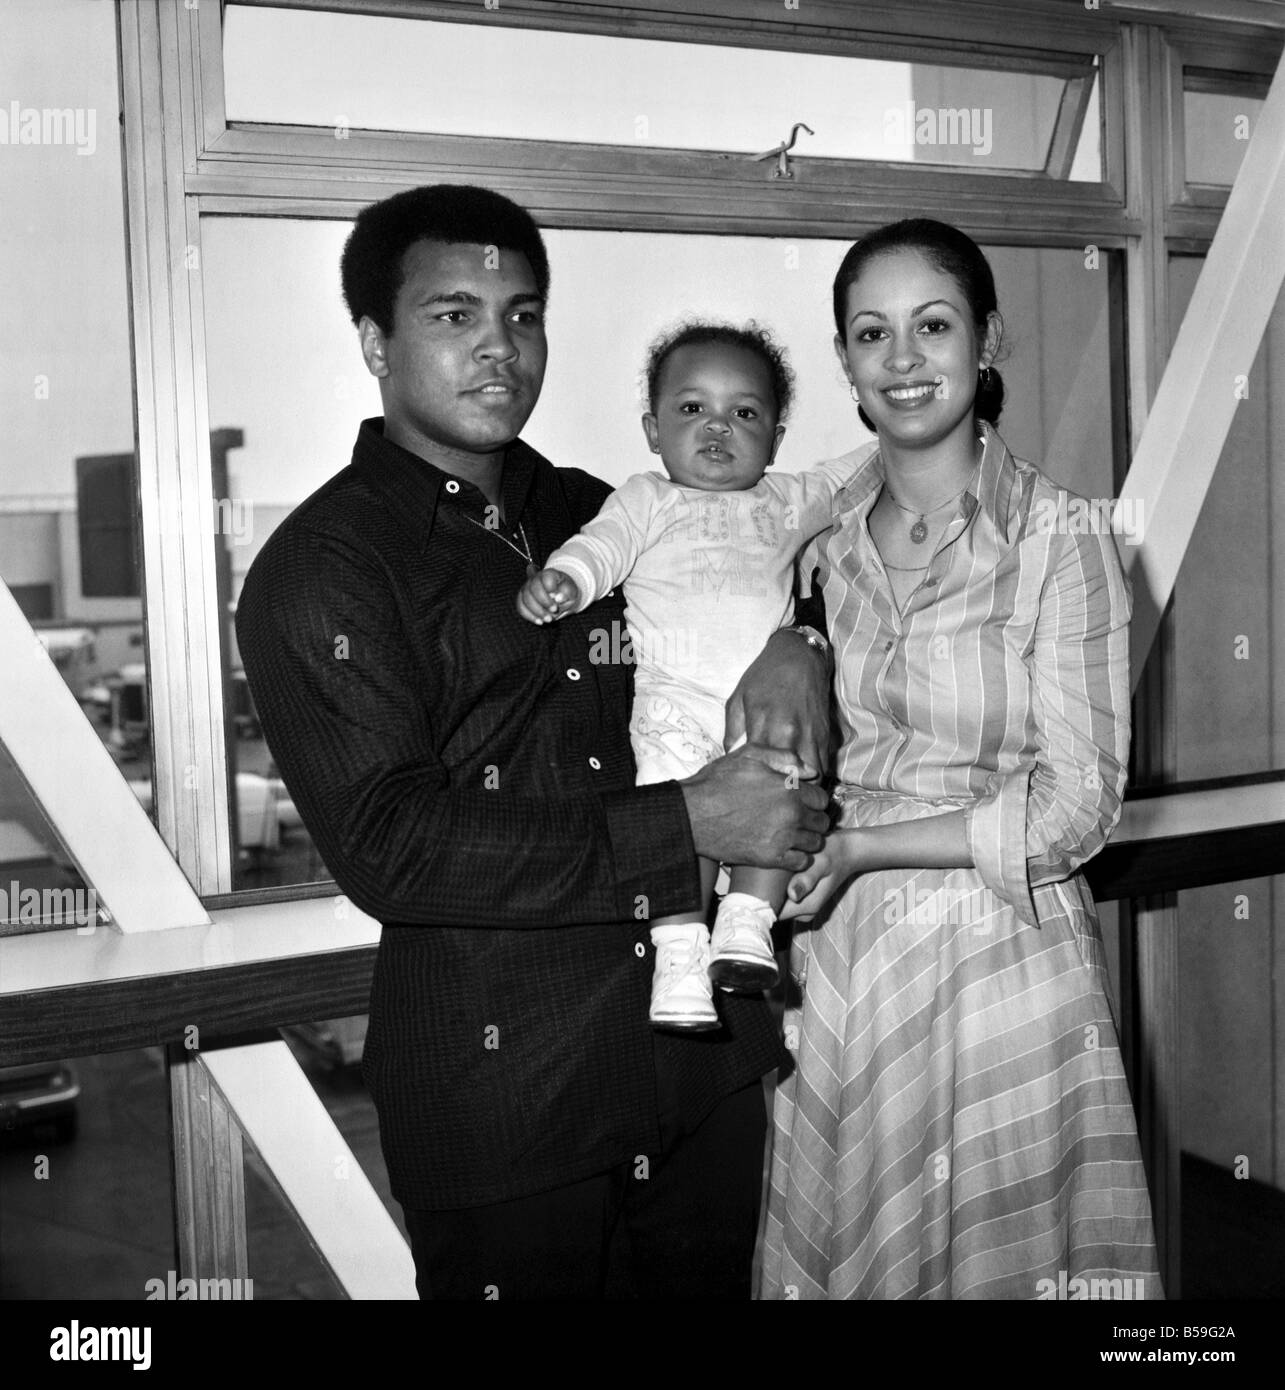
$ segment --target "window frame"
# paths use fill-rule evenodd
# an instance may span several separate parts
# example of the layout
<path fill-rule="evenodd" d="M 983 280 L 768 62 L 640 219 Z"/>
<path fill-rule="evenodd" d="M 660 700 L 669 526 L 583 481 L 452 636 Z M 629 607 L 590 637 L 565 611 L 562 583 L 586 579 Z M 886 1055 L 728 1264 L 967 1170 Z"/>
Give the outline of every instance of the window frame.
<path fill-rule="evenodd" d="M 1144 226 L 1125 189 L 1125 26 L 1101 16 L 1089 23 L 1049 0 L 1005 0 L 945 16 L 928 0 L 911 0 L 889 17 L 827 0 L 808 0 L 812 21 L 767 20 L 746 35 L 743 6 L 732 0 L 659 0 L 604 8 L 577 0 L 505 0 L 504 22 L 612 33 L 624 23 L 641 36 L 779 46 L 803 36 L 820 51 L 845 51 L 860 43 L 870 56 L 904 55 L 911 41 L 918 59 L 944 55 L 974 65 L 986 58 L 1009 67 L 1023 51 L 1013 33 L 1045 63 L 1054 50 L 1099 56 L 1106 183 L 1095 184 L 920 165 L 797 159 L 795 181 L 773 180 L 769 165 L 673 151 L 628 151 L 645 172 L 630 178 L 608 168 L 618 151 L 534 142 L 355 133 L 338 142 L 332 132 L 285 127 L 228 127 L 223 107 L 221 7 L 170 0 L 139 0 L 119 9 L 137 393 L 146 616 L 152 675 L 156 814 L 161 834 L 202 897 L 231 892 L 234 849 L 229 832 L 229 773 L 224 735 L 216 562 L 207 513 L 212 494 L 201 259 L 201 219 L 222 214 L 350 219 L 369 202 L 420 182 L 477 177 L 521 202 L 549 227 L 650 231 L 697 231 L 800 236 L 853 235 L 897 215 L 931 214 L 949 205 L 974 235 L 1003 244 L 1119 248 L 1136 244 Z M 487 22 L 474 0 L 315 3 L 287 0 L 289 6 Z M 722 176 L 716 213 L 707 209 L 711 161 Z M 532 163 L 533 144 L 546 164 Z"/>
<path fill-rule="evenodd" d="M 792 180 L 773 179 L 773 165 L 754 161 L 754 156 L 522 139 L 354 131 L 336 140 L 333 130 L 299 125 L 228 124 L 223 95 L 221 16 L 208 6 L 197 11 L 190 49 L 199 74 L 191 191 L 202 196 L 202 211 L 241 211 L 243 197 L 325 200 L 335 212 L 358 207 L 408 185 L 459 177 L 463 169 L 526 205 L 543 226 L 758 234 L 766 226 L 783 235 L 846 235 L 854 219 L 884 220 L 891 205 L 913 212 L 940 208 L 943 196 L 1006 206 L 1008 226 L 1045 236 L 1079 213 L 1085 225 L 1124 235 L 1119 28 L 1112 20 L 1086 25 L 1043 2 L 1022 12 L 1029 43 L 1011 43 L 1012 21 L 1006 27 L 980 10 L 1004 12 L 1004 4 L 979 9 L 979 21 L 945 23 L 923 0 L 879 14 L 880 30 L 850 5 L 808 0 L 808 11 L 822 11 L 827 24 L 755 17 L 753 30 L 745 29 L 744 7 L 728 0 L 701 0 L 699 8 L 682 10 L 673 0 L 609 8 L 572 1 L 554 6 L 541 0 L 506 0 L 499 23 L 505 26 L 617 35 L 626 20 L 630 36 L 1062 75 L 1071 80 L 1097 57 L 1103 132 L 1103 180 L 1071 184 L 1044 171 L 959 168 L 906 161 L 842 160 L 791 153 Z M 272 8 L 312 9 L 485 25 L 489 13 L 472 0 L 432 0 L 422 5 L 286 0 Z M 1049 163 L 1070 164 L 1088 89 L 1066 91 L 1051 144 Z M 717 187 L 718 212 L 708 212 L 710 185 Z M 246 8 L 267 7 L 265 0 L 242 0 Z"/>
<path fill-rule="evenodd" d="M 1171 152 L 1169 157 L 1171 222 L 1180 221 L 1184 228 L 1188 225 L 1187 215 L 1194 210 L 1214 210 L 1219 216 L 1226 205 L 1231 185 L 1200 182 L 1187 178 L 1185 130 L 1185 93 L 1204 92 L 1231 95 L 1245 95 L 1261 101 L 1275 68 L 1264 61 L 1262 53 L 1222 49 L 1213 53 L 1187 45 L 1175 45 L 1172 50 L 1175 82 L 1170 129 Z"/>
<path fill-rule="evenodd" d="M 647 208 L 600 171 L 523 171 L 441 163 L 448 152 L 418 136 L 380 138 L 381 153 L 352 141 L 321 158 L 316 132 L 217 128 L 209 97 L 219 7 L 174 0 L 135 0 L 117 7 L 143 551 L 159 829 L 167 848 L 145 876 L 180 896 L 195 887 L 186 924 L 172 902 L 155 909 L 141 936 L 115 933 L 106 941 L 34 935 L 0 941 L 10 972 L 0 1053 L 10 1059 L 121 1047 L 126 1036 L 171 1043 L 196 1015 L 213 1031 L 352 1011 L 364 1003 L 378 925 L 312 899 L 335 895 L 329 884 L 311 884 L 225 898 L 231 883 L 220 600 L 210 502 L 213 486 L 203 324 L 202 217 L 227 213 L 288 217 L 349 217 L 371 200 L 433 177 L 480 178 L 519 198 L 551 227 L 709 231 L 692 206 Z M 1198 53 L 1201 66 L 1257 70 L 1280 55 L 1285 15 L 1249 0 L 1228 0 L 1226 21 L 1198 22 L 1204 0 L 1108 0 L 1091 22 L 1112 38 L 1101 72 L 1110 188 L 913 165 L 868 165 L 871 193 L 836 210 L 821 178 L 768 225 L 772 235 L 851 235 L 895 215 L 950 206 L 973 235 L 1007 245 L 1120 247 L 1125 252 L 1126 294 L 1122 297 L 1131 442 L 1136 444 L 1168 352 L 1168 255 L 1209 249 L 1228 190 L 1207 205 L 1185 195 L 1173 144 L 1175 97 L 1181 107 L 1183 53 Z M 1131 881 L 1138 895 L 1120 921 L 1132 944 L 1121 1036 L 1132 1074 L 1171 1295 L 1178 1295 L 1179 1052 L 1177 917 L 1172 890 L 1188 873 L 1193 844 L 1169 844 L 1163 871 Z M 1015 53 L 1014 32 L 1035 45 L 1090 31 L 1081 8 L 1063 0 L 984 0 L 943 10 L 932 0 L 862 6 L 860 24 L 840 0 L 807 0 L 817 23 L 847 43 L 876 31 L 885 46 L 952 44 L 954 53 Z M 725 43 L 746 8 L 735 0 L 673 0 L 603 6 L 578 0 L 505 0 L 505 18 L 567 27 L 626 23 L 651 34 Z M 1136 701 L 1140 780 L 1172 781 L 1172 650 L 1163 626 Z M 475 1 L 276 0 L 292 6 L 484 21 Z M 176 1125 L 175 1146 L 201 1176 L 208 1145 Z M 1256 823 L 1240 798 L 1231 844 Z M 1263 848 L 1280 855 L 1279 820 L 1271 820 Z M 671 176 L 687 154 L 660 153 Z M 146 940 L 148 930 L 173 929 L 165 943 Z M 719 230 L 743 229 L 719 208 Z M 205 905 L 216 907 L 216 923 L 198 923 Z M 175 1096 L 190 1084 L 170 1070 Z"/>
<path fill-rule="evenodd" d="M 1207 206 L 1182 197 L 1172 141 L 1184 60 L 1198 52 L 1203 65 L 1269 65 L 1281 42 L 1185 22 L 1133 24 L 1099 12 L 1090 22 L 1058 0 L 988 0 L 944 16 L 932 0 L 908 0 L 889 16 L 829 0 L 809 0 L 810 20 L 762 19 L 748 32 L 738 0 L 653 0 L 606 7 L 577 0 L 504 0 L 504 24 L 654 37 L 777 48 L 786 45 L 880 57 L 946 58 L 966 65 L 1044 63 L 1055 52 L 1098 55 L 1105 179 L 1099 184 L 909 163 L 794 158 L 795 181 L 773 180 L 769 165 L 685 151 L 627 149 L 629 175 L 612 164 L 623 155 L 616 147 L 356 131 L 342 141 L 316 128 L 227 125 L 223 104 L 221 6 L 142 0 L 120 9 L 130 220 L 131 274 L 139 385 L 139 444 L 149 644 L 154 688 L 171 693 L 153 702 L 157 812 L 160 831 L 203 898 L 233 892 L 214 548 L 202 500 L 212 496 L 200 254 L 202 220 L 219 215 L 346 219 L 373 200 L 421 182 L 472 176 L 514 197 L 550 228 L 707 232 L 851 237 L 896 215 L 932 215 L 947 205 L 974 236 L 997 244 L 1125 250 L 1128 397 L 1147 403 L 1166 356 L 1163 269 L 1170 250 L 1206 250 L 1227 192 L 1217 189 Z M 488 13 L 469 0 L 275 0 L 282 7 L 486 23 Z M 720 179 L 716 213 L 707 209 L 711 169 Z M 1130 442 L 1136 443 L 1145 411 L 1130 412 Z M 262 890 L 273 900 L 292 891 Z"/>

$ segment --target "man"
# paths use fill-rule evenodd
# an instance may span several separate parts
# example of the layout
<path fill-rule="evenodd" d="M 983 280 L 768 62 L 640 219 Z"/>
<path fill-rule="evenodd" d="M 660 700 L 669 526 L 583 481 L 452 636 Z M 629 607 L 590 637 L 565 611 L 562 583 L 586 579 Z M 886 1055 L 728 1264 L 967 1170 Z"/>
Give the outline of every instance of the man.
<path fill-rule="evenodd" d="M 269 745 L 323 859 L 348 897 L 385 925 L 376 964 L 363 1073 L 375 1099 L 393 1192 L 405 1209 L 422 1297 L 748 1296 L 766 1124 L 760 1079 L 784 1059 L 764 1000 L 724 998 L 722 1031 L 693 1038 L 652 1033 L 647 1021 L 652 955 L 647 920 L 699 902 L 697 856 L 800 869 L 827 829 L 822 791 L 784 773 L 796 760 L 748 746 L 684 782 L 636 788 L 628 736 L 630 667 L 592 661 L 604 631 L 625 630 L 618 593 L 551 629 L 518 618 L 514 598 L 528 572 L 597 511 L 609 488 L 579 470 L 555 468 L 517 438 L 542 388 L 548 267 L 541 236 L 526 211 L 486 189 L 443 186 L 411 190 L 363 211 L 343 252 L 343 285 L 368 368 L 379 381 L 385 416 L 362 423 L 351 463 L 297 508 L 270 539 L 248 574 L 237 612 L 238 641 Z M 828 665 L 799 634 L 777 634 L 750 684 L 771 690 L 773 703 L 733 697 L 728 734 L 799 748 L 805 776 L 819 766 Z"/>

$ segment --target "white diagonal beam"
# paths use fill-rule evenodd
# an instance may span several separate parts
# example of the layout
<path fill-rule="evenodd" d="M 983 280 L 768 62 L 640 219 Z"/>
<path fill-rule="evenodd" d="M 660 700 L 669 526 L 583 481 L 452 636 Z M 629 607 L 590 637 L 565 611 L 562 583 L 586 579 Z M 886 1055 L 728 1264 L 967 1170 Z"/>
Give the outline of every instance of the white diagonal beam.
<path fill-rule="evenodd" d="M 1122 515 L 1143 518 L 1143 543 L 1123 547 L 1123 562 L 1133 584 L 1135 605 L 1131 633 L 1132 674 L 1135 687 L 1175 582 L 1238 405 L 1237 378 L 1247 379 L 1285 276 L 1285 64 L 1277 70 L 1169 358 L 1120 496 Z"/>
<path fill-rule="evenodd" d="M 247 1138 L 251 1141 L 332 1273 L 351 1299 L 416 1299 L 415 1272 L 410 1248 L 285 1042 L 278 1041 L 210 1050 L 200 1057 Z"/>
<path fill-rule="evenodd" d="M 127 784 L 5 584 L 0 581 L 0 650 L 8 656 L 0 682 L 0 736 L 29 788 L 87 881 L 123 933 L 210 924 L 207 913 Z"/>

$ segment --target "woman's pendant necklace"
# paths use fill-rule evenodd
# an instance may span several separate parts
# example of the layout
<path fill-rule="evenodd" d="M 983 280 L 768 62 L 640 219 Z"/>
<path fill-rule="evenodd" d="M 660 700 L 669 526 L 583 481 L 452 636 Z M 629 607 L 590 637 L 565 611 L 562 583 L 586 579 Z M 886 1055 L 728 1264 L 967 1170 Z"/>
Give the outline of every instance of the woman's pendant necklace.
<path fill-rule="evenodd" d="M 963 487 L 955 494 L 942 503 L 923 511 L 909 507 L 899 502 L 892 493 L 885 480 L 884 488 L 892 502 L 903 511 L 917 518 L 909 529 L 909 538 L 915 545 L 921 545 L 928 538 L 929 532 L 926 517 L 939 511 L 959 499 L 967 489 L 976 471 L 976 464 Z"/>

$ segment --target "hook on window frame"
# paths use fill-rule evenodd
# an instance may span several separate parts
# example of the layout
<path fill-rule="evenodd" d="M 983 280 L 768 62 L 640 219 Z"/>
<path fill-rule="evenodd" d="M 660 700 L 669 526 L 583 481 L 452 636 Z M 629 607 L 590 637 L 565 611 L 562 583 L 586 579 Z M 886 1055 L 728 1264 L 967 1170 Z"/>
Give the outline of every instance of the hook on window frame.
<path fill-rule="evenodd" d="M 804 122 L 796 122 L 792 127 L 789 137 L 777 146 L 761 154 L 749 157 L 752 162 L 759 162 L 775 158 L 778 162 L 772 174 L 773 179 L 794 179 L 794 172 L 789 161 L 789 153 L 795 145 L 800 129 L 814 136 L 816 132 Z"/>

